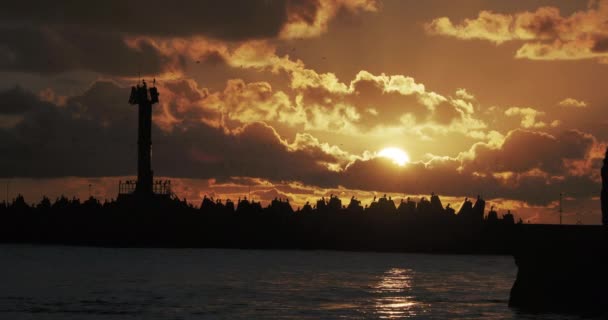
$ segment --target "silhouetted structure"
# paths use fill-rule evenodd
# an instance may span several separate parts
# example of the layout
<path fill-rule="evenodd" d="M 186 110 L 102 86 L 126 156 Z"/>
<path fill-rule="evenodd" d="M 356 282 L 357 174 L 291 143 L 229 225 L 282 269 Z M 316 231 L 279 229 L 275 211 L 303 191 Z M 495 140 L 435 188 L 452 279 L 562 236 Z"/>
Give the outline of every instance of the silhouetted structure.
<path fill-rule="evenodd" d="M 363 212 L 363 208 L 361 205 L 361 201 L 358 200 L 353 196 L 347 208 L 347 210 L 351 213 L 361 213 Z"/>
<path fill-rule="evenodd" d="M 496 223 L 498 220 L 498 215 L 496 211 L 495 211 L 493 206 L 492 206 L 487 216 L 486 221 L 489 223 Z"/>
<path fill-rule="evenodd" d="M 517 276 L 510 293 L 509 305 L 523 311 L 578 314 L 597 319 L 606 319 L 608 311 L 608 249 L 605 226 L 593 225 L 534 225 L 530 224 L 519 227 L 514 234 L 513 254 L 518 268 Z"/>
<path fill-rule="evenodd" d="M 168 180 L 158 181 L 154 181 L 154 176 L 151 164 L 151 149 L 152 105 L 159 102 L 159 93 L 155 85 L 155 79 L 152 87 L 148 88 L 144 79 L 142 83 L 132 87 L 130 96 L 128 101 L 130 105 L 138 105 L 138 138 L 137 142 L 138 146 L 137 181 L 131 181 L 119 182 L 119 199 L 123 201 L 130 198 L 134 198 L 143 203 L 159 197 L 167 197 L 171 195 L 171 182 Z"/>

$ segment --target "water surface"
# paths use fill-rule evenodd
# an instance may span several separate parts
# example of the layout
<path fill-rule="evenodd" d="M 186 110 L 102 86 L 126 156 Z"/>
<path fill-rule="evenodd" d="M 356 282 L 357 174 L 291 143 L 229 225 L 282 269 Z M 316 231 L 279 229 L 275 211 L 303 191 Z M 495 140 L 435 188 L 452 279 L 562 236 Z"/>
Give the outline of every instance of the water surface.
<path fill-rule="evenodd" d="M 1 245 L 0 254 L 0 319 L 319 319 L 443 319 L 447 318 L 508 319 L 552 319 L 556 317 L 519 314 L 507 307 L 509 291 L 516 275 L 516 266 L 510 256 L 437 255 L 319 251 L 271 251 L 204 249 L 127 249 L 51 246 Z"/>

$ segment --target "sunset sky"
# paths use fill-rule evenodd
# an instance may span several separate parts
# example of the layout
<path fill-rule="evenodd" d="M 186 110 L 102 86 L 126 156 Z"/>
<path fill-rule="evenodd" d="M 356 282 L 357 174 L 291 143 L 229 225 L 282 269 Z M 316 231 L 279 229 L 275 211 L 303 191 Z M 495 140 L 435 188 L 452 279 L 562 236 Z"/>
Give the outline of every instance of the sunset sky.
<path fill-rule="evenodd" d="M 367 203 L 376 195 L 387 194 L 397 201 L 408 196 L 417 198 L 435 192 L 456 208 L 464 198 L 481 195 L 504 214 L 508 208 L 525 221 L 557 223 L 560 192 L 564 194 L 564 222 L 600 223 L 599 172 L 608 139 L 608 84 L 608 1 L 435 1 L 359 0 L 153 1 L 50 1 L 34 4 L 24 1 L 0 4 L 0 177 L 11 198 L 24 193 L 28 202 L 38 202 L 43 194 L 88 197 L 88 184 L 98 198 L 116 198 L 118 182 L 136 174 L 137 110 L 126 102 L 140 75 L 150 84 L 155 77 L 161 102 L 154 106 L 152 164 L 156 177 L 172 179 L 175 193 L 198 205 L 203 195 L 235 199 L 250 193 L 264 203 L 276 197 L 289 198 L 294 208 L 329 194 L 340 195 L 345 203 L 353 195 Z"/>

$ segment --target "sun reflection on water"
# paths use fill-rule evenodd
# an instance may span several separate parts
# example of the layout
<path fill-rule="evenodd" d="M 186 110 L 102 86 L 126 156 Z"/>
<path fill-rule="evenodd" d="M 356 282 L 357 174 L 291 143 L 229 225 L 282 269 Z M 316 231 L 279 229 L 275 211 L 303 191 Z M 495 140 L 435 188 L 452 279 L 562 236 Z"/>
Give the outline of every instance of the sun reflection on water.
<path fill-rule="evenodd" d="M 384 319 L 393 319 L 414 317 L 419 314 L 421 305 L 415 301 L 414 297 L 410 295 L 411 285 L 413 270 L 409 269 L 393 268 L 384 273 L 381 279 L 373 288 L 376 295 L 375 302 L 375 311 L 379 318 Z"/>

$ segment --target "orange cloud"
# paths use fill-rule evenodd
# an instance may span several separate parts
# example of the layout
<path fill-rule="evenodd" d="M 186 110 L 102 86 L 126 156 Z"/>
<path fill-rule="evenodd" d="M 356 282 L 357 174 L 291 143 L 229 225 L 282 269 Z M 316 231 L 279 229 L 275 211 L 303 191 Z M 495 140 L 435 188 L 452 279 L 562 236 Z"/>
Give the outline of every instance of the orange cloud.
<path fill-rule="evenodd" d="M 216 54 L 228 65 L 236 68 L 255 69 L 260 71 L 283 72 L 289 76 L 293 94 L 274 90 L 268 82 L 245 83 L 241 80 L 230 80 L 222 93 L 210 93 L 203 104 L 233 120 L 245 123 L 255 121 L 275 121 L 293 126 L 301 126 L 305 129 L 357 134 L 364 132 L 380 124 L 398 126 L 403 124 L 398 120 L 409 113 L 412 120 L 423 126 L 425 130 L 443 134 L 456 131 L 475 137 L 484 136 L 478 131 L 485 128 L 485 124 L 474 116 L 475 107 L 471 94 L 460 88 L 456 98 L 450 98 L 426 89 L 424 85 L 405 75 L 387 75 L 383 73 L 376 75 L 364 70 L 359 71 L 350 82 L 342 81 L 332 72 L 323 73 L 307 68 L 301 60 L 293 60 L 287 55 L 278 57 L 275 46 L 266 41 L 249 41 L 230 47 L 198 38 L 186 39 L 161 39 L 139 38 L 131 40 L 131 43 L 146 42 L 168 55 L 173 56 L 172 60 L 181 61 L 180 54 L 192 59 L 200 55 Z M 421 135 L 421 128 L 412 128 L 410 132 Z M 477 131 L 469 134 L 470 129 Z M 172 123 L 171 117 L 166 118 Z"/>
<path fill-rule="evenodd" d="M 59 106 L 65 106 L 65 105 L 67 101 L 67 96 L 61 95 L 56 94 L 54 90 L 51 88 L 45 88 L 39 92 L 39 96 L 41 101 L 52 103 Z"/>
<path fill-rule="evenodd" d="M 552 7 L 541 7 L 533 12 L 528 11 L 511 14 L 502 14 L 484 10 L 479 13 L 477 18 L 471 19 L 464 19 L 461 23 L 455 24 L 447 17 L 437 18 L 426 24 L 425 28 L 429 33 L 453 37 L 467 40 L 476 39 L 490 41 L 499 44 L 509 41 L 522 41 L 526 42 L 516 51 L 515 57 L 536 60 L 568 60 L 595 59 L 601 62 L 608 62 L 608 0 L 601 0 L 595 2 L 591 2 L 587 10 L 576 11 L 569 16 L 562 16 L 558 8 Z"/>
<path fill-rule="evenodd" d="M 566 107 L 583 108 L 587 107 L 587 103 L 585 101 L 573 99 L 574 98 L 566 98 L 564 99 L 558 103 L 559 106 Z"/>
<path fill-rule="evenodd" d="M 467 91 L 465 88 L 459 88 L 458 90 L 457 88 L 456 95 L 457 97 L 466 100 L 474 100 L 475 98 L 475 96 Z"/>
<path fill-rule="evenodd" d="M 537 117 L 544 116 L 545 113 L 529 107 L 524 108 L 518 107 L 509 107 L 505 112 L 505 116 L 521 116 L 522 118 L 520 125 L 524 128 L 541 128 L 546 127 L 546 123 L 542 121 L 537 121 Z"/>
<path fill-rule="evenodd" d="M 278 36 L 283 39 L 308 38 L 316 37 L 327 31 L 329 22 L 343 9 L 353 13 L 362 12 L 360 11 L 374 12 L 378 10 L 379 6 L 377 0 L 319 0 L 315 1 L 290 1 L 288 7 L 288 20 Z"/>

